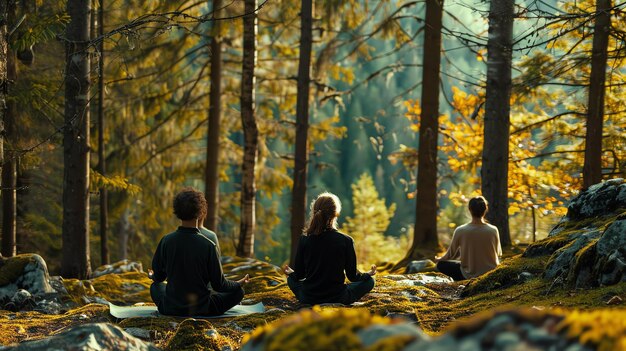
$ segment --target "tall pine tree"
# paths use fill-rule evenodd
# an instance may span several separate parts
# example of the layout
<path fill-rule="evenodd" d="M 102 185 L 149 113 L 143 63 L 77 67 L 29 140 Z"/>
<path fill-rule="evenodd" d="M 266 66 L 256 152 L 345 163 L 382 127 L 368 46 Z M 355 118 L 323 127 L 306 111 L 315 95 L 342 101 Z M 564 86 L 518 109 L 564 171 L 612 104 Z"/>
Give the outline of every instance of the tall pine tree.
<path fill-rule="evenodd" d="M 89 142 L 90 135 L 89 130 L 90 115 L 89 110 L 90 82 L 90 58 L 88 50 L 90 34 L 91 1 L 77 0 L 68 0 L 66 7 L 70 20 L 65 33 L 66 66 L 65 75 L 65 121 L 63 133 L 64 167 L 63 190 L 63 222 L 62 226 L 63 252 L 61 272 L 63 277 L 85 279 L 91 274 L 89 247 Z"/>

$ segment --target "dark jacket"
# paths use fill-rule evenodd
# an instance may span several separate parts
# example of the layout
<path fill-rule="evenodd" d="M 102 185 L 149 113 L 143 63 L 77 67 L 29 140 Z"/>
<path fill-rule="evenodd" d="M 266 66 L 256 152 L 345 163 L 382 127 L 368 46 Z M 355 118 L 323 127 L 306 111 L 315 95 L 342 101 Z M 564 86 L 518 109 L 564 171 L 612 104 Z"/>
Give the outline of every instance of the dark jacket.
<path fill-rule="evenodd" d="M 159 243 L 152 260 L 153 278 L 154 282 L 161 282 L 167 279 L 165 297 L 159 311 L 164 314 L 173 315 L 207 315 L 209 311 L 210 296 L 214 291 L 221 292 L 230 292 L 240 289 L 240 284 L 225 278 L 223 272 L 216 244 L 212 241 L 197 228 L 179 227 L 178 230 L 163 237 Z"/>
<path fill-rule="evenodd" d="M 345 292 L 346 288 L 345 281 L 346 276 L 352 282 L 364 281 L 370 276 L 357 270 L 356 257 L 353 240 L 350 236 L 340 233 L 332 228 L 318 235 L 304 235 L 300 238 L 295 261 L 294 272 L 296 280 L 303 280 L 302 301 L 309 303 L 322 303 L 335 300 Z"/>

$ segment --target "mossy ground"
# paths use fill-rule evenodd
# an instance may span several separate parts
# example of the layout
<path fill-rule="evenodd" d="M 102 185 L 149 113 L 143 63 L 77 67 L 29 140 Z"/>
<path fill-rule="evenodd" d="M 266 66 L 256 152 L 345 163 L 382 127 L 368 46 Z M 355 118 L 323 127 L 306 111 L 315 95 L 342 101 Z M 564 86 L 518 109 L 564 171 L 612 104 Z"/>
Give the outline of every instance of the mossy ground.
<path fill-rule="evenodd" d="M 80 281 L 76 279 L 67 279 L 63 281 L 64 285 L 68 291 L 68 298 L 78 304 L 84 304 L 82 296 L 93 297 L 100 297 L 114 304 L 129 305 L 136 303 L 151 301 L 149 290 L 152 281 L 147 277 L 146 273 L 134 272 L 129 272 L 118 274 L 107 274 L 94 279 Z"/>
<path fill-rule="evenodd" d="M 42 338 L 86 321 L 110 321 L 124 328 L 140 328 L 151 331 L 149 340 L 162 348 L 177 348 L 201 350 L 211 350 L 216 345 L 230 344 L 236 350 L 246 336 L 273 322 L 285 319 L 301 310 L 307 311 L 309 307 L 298 303 L 287 286 L 285 278 L 276 267 L 266 263 L 259 262 L 228 275 L 234 279 L 249 273 L 252 278 L 246 289 L 245 303 L 264 302 L 267 313 L 220 319 L 211 319 L 206 326 L 201 322 L 188 329 L 184 325 L 185 318 L 170 317 L 148 318 L 132 318 L 119 321 L 109 316 L 107 305 L 85 303 L 81 296 L 101 297 L 117 304 L 131 304 L 150 301 L 149 290 L 150 281 L 144 273 L 109 274 L 92 280 L 82 281 L 69 279 L 64 281 L 70 297 L 78 307 L 60 315 L 47 315 L 36 312 L 13 313 L 0 310 L 0 318 L 3 327 L 0 331 L 0 343 L 4 345 L 30 339 Z M 380 274 L 376 277 L 376 285 L 373 291 L 353 307 L 338 309 L 348 311 L 355 310 L 366 311 L 367 315 L 379 318 L 390 315 L 406 317 L 416 323 L 428 334 L 437 335 L 462 321 L 478 320 L 470 317 L 482 312 L 495 310 L 505 307 L 534 307 L 541 311 L 593 310 L 607 307 L 607 301 L 617 295 L 626 301 L 626 282 L 612 286 L 583 290 L 571 288 L 542 279 L 541 274 L 550 256 L 525 257 L 517 254 L 504 260 L 499 268 L 473 281 L 421 286 L 406 285 Z M 407 340 L 387 341 L 371 349 L 392 349 Z M 520 280 L 516 277 L 523 272 L 535 273 L 535 278 L 528 280 Z M 235 261 L 225 265 L 225 270 L 231 270 L 247 263 Z M 458 297 L 462 284 L 467 284 L 466 297 Z M 204 345 L 189 343 L 190 339 L 205 338 Z M 208 329 L 215 329 L 218 335 L 205 339 Z M 623 314 L 626 309 L 618 305 L 609 309 Z M 318 310 L 337 310 L 337 306 L 328 306 Z"/>
<path fill-rule="evenodd" d="M 71 310 L 63 314 L 57 315 L 51 315 L 33 311 L 16 313 L 3 310 L 0 311 L 0 344 L 6 345 L 23 341 L 43 338 L 52 335 L 56 334 L 74 326 L 86 323 L 107 322 L 111 322 L 108 311 L 108 307 L 100 304 L 89 304 Z"/>

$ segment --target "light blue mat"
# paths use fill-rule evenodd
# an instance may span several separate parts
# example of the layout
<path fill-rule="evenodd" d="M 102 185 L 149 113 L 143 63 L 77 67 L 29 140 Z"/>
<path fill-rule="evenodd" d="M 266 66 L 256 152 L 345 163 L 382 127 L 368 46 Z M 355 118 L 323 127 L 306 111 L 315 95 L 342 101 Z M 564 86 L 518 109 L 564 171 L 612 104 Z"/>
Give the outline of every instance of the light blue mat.
<path fill-rule="evenodd" d="M 120 319 L 135 317 L 158 317 L 163 316 L 158 311 L 156 306 L 119 306 L 109 303 L 110 313 L 113 317 Z M 237 316 L 255 313 L 261 313 L 265 312 L 265 308 L 262 302 L 252 305 L 237 305 L 227 311 L 223 315 L 217 316 L 193 316 L 193 318 L 210 319 L 234 317 Z"/>

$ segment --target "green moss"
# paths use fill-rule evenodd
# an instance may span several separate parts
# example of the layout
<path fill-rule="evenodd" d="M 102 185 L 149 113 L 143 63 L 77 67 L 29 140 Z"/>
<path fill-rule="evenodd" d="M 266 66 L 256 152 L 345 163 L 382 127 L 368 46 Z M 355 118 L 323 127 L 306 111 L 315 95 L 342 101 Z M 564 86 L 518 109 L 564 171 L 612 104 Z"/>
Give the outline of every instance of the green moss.
<path fill-rule="evenodd" d="M 523 272 L 526 272 L 537 275 L 541 274 L 544 270 L 546 266 L 546 257 L 524 257 L 520 254 L 509 259 L 505 260 L 495 269 L 483 275 L 471 280 L 463 291 L 463 296 L 471 296 L 480 293 L 492 292 L 494 290 L 504 288 L 518 283 L 518 275 Z"/>
<path fill-rule="evenodd" d="M 32 255 L 24 254 L 8 258 L 4 258 L 0 259 L 0 286 L 4 286 L 12 283 L 21 276 L 27 264 L 32 261 Z"/>
<path fill-rule="evenodd" d="M 202 350 L 221 351 L 224 347 L 228 347 L 232 348 L 232 344 L 228 339 L 221 335 L 213 328 L 212 324 L 205 320 L 187 319 L 178 325 L 178 328 L 175 334 L 170 340 L 164 350 Z"/>
<path fill-rule="evenodd" d="M 456 321 L 484 311 L 490 311 L 508 307 L 530 307 L 534 306 L 539 309 L 572 308 L 586 310 L 606 307 L 606 301 L 611 297 L 616 295 L 626 299 L 626 281 L 612 286 L 589 289 L 573 289 L 566 287 L 551 288 L 551 283 L 538 278 L 525 283 L 494 291 L 481 293 L 457 300 L 447 301 L 442 298 L 432 298 L 416 304 L 417 314 L 421 326 L 428 334 L 439 334 Z"/>
<path fill-rule="evenodd" d="M 571 242 L 574 236 L 595 229 L 603 232 L 610 224 L 622 217 L 626 216 L 626 210 L 621 210 L 617 212 L 599 217 L 587 218 L 575 221 L 566 221 L 558 224 L 555 229 L 560 228 L 561 230 L 558 234 L 530 244 L 524 253 L 524 256 L 529 257 L 550 255 L 559 249 L 565 246 Z"/>
<path fill-rule="evenodd" d="M 289 350 L 325 351 L 330 350 L 362 350 L 362 344 L 355 332 L 373 324 L 391 324 L 391 319 L 374 316 L 368 311 L 364 309 L 344 309 L 328 308 L 324 309 L 316 307 L 311 310 L 304 310 L 294 315 L 282 319 L 272 324 L 257 328 L 252 334 L 246 336 L 245 341 L 254 344 L 263 343 L 263 349 L 268 351 Z"/>
<path fill-rule="evenodd" d="M 398 335 L 396 336 L 384 338 L 380 340 L 366 349 L 366 351 L 393 351 L 400 350 L 415 340 L 415 336 L 405 335 Z"/>
<path fill-rule="evenodd" d="M 51 315 L 33 311 L 27 312 L 12 313 L 7 311 L 0 310 L 0 338 L 0 344 L 7 345 L 27 340 L 41 339 L 78 325 L 86 323 L 106 322 L 110 322 L 107 306 L 96 304 L 89 304 L 69 311 L 60 315 Z"/>
<path fill-rule="evenodd" d="M 78 304 L 83 304 L 83 296 L 104 298 L 111 303 L 127 305 L 142 302 L 147 302 L 151 301 L 149 289 L 152 282 L 145 273 L 135 272 L 128 272 L 119 274 L 107 274 L 91 280 L 87 280 L 65 279 L 63 283 L 68 292 L 67 298 Z"/>
<path fill-rule="evenodd" d="M 570 274 L 568 275 L 567 280 L 570 284 L 576 283 L 577 278 L 583 270 L 587 270 L 591 271 L 596 258 L 596 246 L 599 239 L 593 239 L 584 247 L 578 251 L 575 255 L 575 263 L 573 269 L 570 270 Z M 593 277 L 589 277 L 590 280 L 593 280 Z M 586 281 L 584 284 L 586 285 Z"/>
<path fill-rule="evenodd" d="M 564 333 L 567 337 L 599 351 L 626 350 L 626 310 L 622 309 L 603 309 L 594 311 L 576 311 L 566 314 L 565 318 L 556 326 L 556 330 Z"/>
<path fill-rule="evenodd" d="M 109 274 L 96 278 L 91 281 L 98 297 L 99 296 L 112 303 L 131 304 L 141 302 L 146 302 L 151 301 L 149 289 L 152 282 L 148 277 L 146 273 L 136 272 L 129 272 L 118 274 Z"/>

